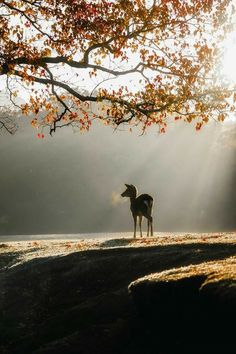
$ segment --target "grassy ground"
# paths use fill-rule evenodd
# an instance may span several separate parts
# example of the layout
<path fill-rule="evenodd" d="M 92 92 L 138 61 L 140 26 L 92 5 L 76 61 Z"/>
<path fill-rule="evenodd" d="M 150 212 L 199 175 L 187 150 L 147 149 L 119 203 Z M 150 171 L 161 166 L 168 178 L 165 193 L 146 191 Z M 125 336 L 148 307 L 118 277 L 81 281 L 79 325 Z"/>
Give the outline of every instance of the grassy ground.
<path fill-rule="evenodd" d="M 168 331 L 168 338 L 173 338 L 174 347 L 166 345 L 167 338 L 160 331 L 160 322 L 168 324 L 173 320 L 176 325 L 175 317 L 195 309 L 207 309 L 198 300 L 189 289 L 195 289 L 207 295 L 208 302 L 213 303 L 212 299 L 217 297 L 217 306 L 224 308 L 227 301 L 233 307 L 235 303 L 236 261 L 236 233 L 218 233 L 216 234 L 161 234 L 154 238 L 134 239 L 120 236 L 114 239 L 78 240 L 39 240 L 19 242 L 5 242 L 0 244 L 0 309 L 1 313 L 0 332 L 0 352 L 9 354 L 18 353 L 68 353 L 90 354 L 103 353 L 146 353 L 167 354 L 188 353 L 195 353 L 194 346 L 186 349 L 185 343 L 189 344 L 189 340 L 180 340 L 173 334 L 174 330 Z M 188 327 L 202 326 L 198 318 L 189 318 Z M 177 313 L 173 311 L 174 305 L 180 305 L 181 311 Z M 214 291 L 209 293 L 210 285 L 214 283 Z M 160 308 L 173 310 L 161 313 Z M 231 346 L 225 345 L 229 353 Z"/>

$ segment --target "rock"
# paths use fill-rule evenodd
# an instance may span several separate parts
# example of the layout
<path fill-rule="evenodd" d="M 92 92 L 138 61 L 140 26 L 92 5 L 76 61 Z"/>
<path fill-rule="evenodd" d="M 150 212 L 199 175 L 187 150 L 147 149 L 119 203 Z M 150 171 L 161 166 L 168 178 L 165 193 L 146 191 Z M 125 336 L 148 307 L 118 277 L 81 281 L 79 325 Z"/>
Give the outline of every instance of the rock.
<path fill-rule="evenodd" d="M 158 351 L 169 354 L 188 353 L 223 353 L 227 354 L 235 352 L 235 329 L 236 307 L 236 258 L 231 257 L 223 261 L 213 262 L 209 262 L 198 265 L 183 267 L 159 273 L 146 276 L 131 283 L 129 289 L 141 321 L 147 334 L 147 340 L 150 354 L 158 345 Z"/>
<path fill-rule="evenodd" d="M 73 354 L 166 354 L 162 340 L 165 336 L 161 330 L 160 314 L 153 316 L 153 325 L 150 326 L 150 321 L 143 321 L 144 311 L 142 316 L 138 317 L 132 300 L 128 293 L 128 285 L 134 280 L 151 273 L 167 274 L 163 270 L 190 264 L 198 264 L 215 260 L 223 259 L 235 255 L 236 247 L 234 243 L 209 244 L 198 242 L 183 245 L 176 244 L 146 247 L 101 249 L 71 253 L 66 255 L 50 255 L 42 250 L 40 257 L 30 253 L 31 258 L 21 258 L 22 249 L 15 247 L 8 250 L 2 249 L 0 269 L 0 353 L 9 354 Z M 135 302 L 138 297 L 142 299 L 138 308 L 140 314 L 143 302 L 147 307 L 151 300 L 143 301 L 146 287 L 141 287 L 141 282 L 136 294 L 143 293 L 135 297 Z M 175 286 L 172 296 L 169 300 L 169 304 L 173 302 L 178 291 Z M 168 331 L 167 341 L 169 341 L 176 327 L 172 324 L 172 332 Z M 182 286 L 186 292 L 190 284 L 183 282 Z M 33 245 L 34 251 L 30 248 L 30 252 L 38 253 L 38 246 Z M 196 292 L 202 281 L 202 278 L 196 282 Z M 158 331 L 150 332 L 156 325 L 160 326 Z M 228 274 L 233 267 L 225 264 Z M 165 290 L 162 296 L 158 302 L 167 296 Z M 229 294 L 224 286 L 224 295 Z M 175 349 L 170 354 L 178 354 Z M 181 289 L 179 297 L 184 296 Z M 136 293 L 132 285 L 132 294 Z M 172 306 L 173 313 L 176 306 Z M 185 276 L 187 271 L 182 271 Z M 166 302 L 161 302 L 164 307 Z M 163 314 L 164 319 L 167 312 Z"/>

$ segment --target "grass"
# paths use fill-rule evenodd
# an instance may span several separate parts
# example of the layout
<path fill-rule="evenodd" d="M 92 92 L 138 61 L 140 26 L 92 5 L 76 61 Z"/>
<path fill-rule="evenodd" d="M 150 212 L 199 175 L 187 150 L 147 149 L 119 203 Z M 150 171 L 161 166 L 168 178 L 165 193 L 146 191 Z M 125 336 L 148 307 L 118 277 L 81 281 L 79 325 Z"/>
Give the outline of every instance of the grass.
<path fill-rule="evenodd" d="M 153 238 L 134 239 L 126 237 L 90 240 L 39 240 L 19 242 L 7 242 L 0 244 L 0 283 L 1 287 L 0 300 L 0 352 L 7 354 L 49 353 L 110 354 L 144 354 L 183 354 L 186 347 L 184 343 L 188 343 L 187 354 L 195 353 L 194 347 L 189 344 L 194 339 L 187 328 L 197 328 L 202 318 L 187 316 L 188 313 L 194 314 L 202 308 L 206 312 L 209 306 L 213 314 L 215 304 L 213 300 L 217 297 L 219 308 L 226 309 L 224 299 L 231 304 L 235 301 L 236 261 L 236 233 L 182 234 L 163 234 Z M 175 318 L 182 317 L 189 321 L 186 327 L 184 322 L 176 323 Z M 229 321 L 231 316 L 227 310 L 222 322 Z M 163 335 L 165 317 L 168 336 Z M 185 328 L 186 335 L 180 334 L 179 329 Z M 197 344 L 198 353 L 204 353 Z M 199 293 L 204 294 L 205 307 L 203 297 L 199 297 Z M 174 346 L 167 346 L 170 341 Z M 146 313 L 145 321 L 142 312 Z M 211 322 L 204 320 L 209 326 Z M 133 289 L 130 294 L 128 287 Z M 234 309 L 230 307 L 232 315 Z M 174 309 L 178 306 L 179 312 Z M 225 345 L 228 351 L 230 346 Z"/>

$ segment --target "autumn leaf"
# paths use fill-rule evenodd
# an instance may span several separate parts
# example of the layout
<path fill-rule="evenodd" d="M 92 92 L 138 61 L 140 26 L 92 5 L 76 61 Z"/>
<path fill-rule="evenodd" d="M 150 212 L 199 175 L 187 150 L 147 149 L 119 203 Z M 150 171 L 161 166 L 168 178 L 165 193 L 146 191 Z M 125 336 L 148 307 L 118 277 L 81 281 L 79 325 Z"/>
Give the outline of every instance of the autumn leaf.
<path fill-rule="evenodd" d="M 235 10 L 229 0 L 220 1 L 216 0 L 205 1 L 199 0 L 177 1 L 162 0 L 149 2 L 133 0 L 125 1 L 75 1 L 61 0 L 57 2 L 46 0 L 42 2 L 28 1 L 5 1 L 1 3 L 0 26 L 1 43 L 0 74 L 4 80 L 13 106 L 17 106 L 16 97 L 23 86 L 28 92 L 25 104 L 21 105 L 22 114 L 43 117 L 31 121 L 32 126 L 48 129 L 51 135 L 60 127 L 71 125 L 83 131 L 89 130 L 93 120 L 97 118 L 106 125 L 125 126 L 131 131 L 133 126 L 139 126 L 142 133 L 154 125 L 161 134 L 165 132 L 170 121 L 184 119 L 187 123 L 196 120 L 196 130 L 200 130 L 202 126 L 212 119 L 222 121 L 235 110 L 236 93 L 225 86 L 215 74 L 218 67 L 221 53 L 220 43 L 231 27 Z M 85 91 L 86 84 L 90 92 Z M 103 111 L 101 105 L 106 107 Z"/>

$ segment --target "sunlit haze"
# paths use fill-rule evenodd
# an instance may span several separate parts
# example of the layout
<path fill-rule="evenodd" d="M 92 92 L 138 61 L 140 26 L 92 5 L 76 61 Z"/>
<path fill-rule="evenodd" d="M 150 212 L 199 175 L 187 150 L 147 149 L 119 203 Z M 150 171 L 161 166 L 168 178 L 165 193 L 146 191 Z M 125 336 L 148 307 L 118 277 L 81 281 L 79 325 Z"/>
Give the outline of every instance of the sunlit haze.
<path fill-rule="evenodd" d="M 231 81 L 231 83 L 236 83 L 236 32 L 232 32 L 223 43 L 224 53 L 222 60 L 222 74 L 226 76 L 227 79 Z"/>
<path fill-rule="evenodd" d="M 236 229 L 235 190 L 234 182 L 236 173 L 235 154 L 235 130 L 233 125 L 214 124 L 207 126 L 197 133 L 192 125 L 176 123 L 164 135 L 160 135 L 152 127 L 145 136 L 139 136 L 138 129 L 132 133 L 121 131 L 115 132 L 110 128 L 95 124 L 87 134 L 73 133 L 70 128 L 58 131 L 55 137 L 46 136 L 40 141 L 33 129 L 28 127 L 13 137 L 1 136 L 1 148 L 0 163 L 1 167 L 0 186 L 1 201 L 0 206 L 0 234 L 62 233 L 132 231 L 133 226 L 128 201 L 121 199 L 120 195 L 125 189 L 124 183 L 136 184 L 140 193 L 150 193 L 154 198 L 154 219 L 155 231 L 219 231 Z"/>
<path fill-rule="evenodd" d="M 168 126 L 167 134 L 162 135 L 158 134 L 158 125 L 149 130 L 146 135 L 140 136 L 140 130 L 134 129 L 133 135 L 126 131 L 114 131 L 96 122 L 88 134 L 74 134 L 71 128 L 58 130 L 53 138 L 45 134 L 45 139 L 37 139 L 37 131 L 23 123 L 19 133 L 10 138 L 2 133 L 0 163 L 1 168 L 0 183 L 0 234 L 59 233 L 117 231 L 132 231 L 132 222 L 128 202 L 120 198 L 125 182 L 137 185 L 140 193 L 148 193 L 154 196 L 154 223 L 156 231 L 215 231 L 236 229 L 235 193 L 234 182 L 236 173 L 235 154 L 235 125 L 212 122 L 197 133 L 195 129 L 196 122 L 192 124 L 173 122 Z M 90 67 L 77 73 L 75 69 L 60 65 L 57 69 L 54 65 L 49 64 L 54 75 L 78 90 L 85 90 L 91 94 L 103 87 L 116 89 L 124 85 L 134 92 L 142 87 L 140 72 L 117 78 L 108 73 L 97 72 L 97 76 L 89 76 Z M 223 51 L 221 74 L 236 84 L 236 32 L 232 32 L 221 44 Z M 139 55 L 129 51 L 129 60 L 103 58 L 107 68 L 112 66 L 115 70 L 132 69 L 140 60 Z M 15 100 L 18 104 L 28 99 L 31 93 L 31 86 L 23 86 L 9 76 L 8 81 L 9 87 L 19 92 Z M 4 94 L 6 76 L 0 78 L 0 105 L 8 103 Z M 42 86 L 35 83 L 34 90 Z"/>

